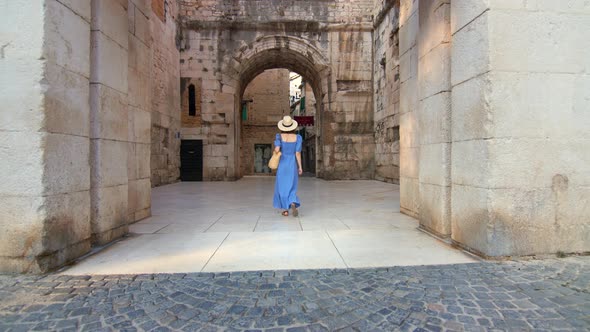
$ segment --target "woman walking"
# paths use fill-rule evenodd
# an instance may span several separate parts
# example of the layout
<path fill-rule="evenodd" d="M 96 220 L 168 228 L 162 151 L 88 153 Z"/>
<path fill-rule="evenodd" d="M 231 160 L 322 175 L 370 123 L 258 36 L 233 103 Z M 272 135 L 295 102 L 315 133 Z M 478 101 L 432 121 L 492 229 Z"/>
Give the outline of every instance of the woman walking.
<path fill-rule="evenodd" d="M 276 175 L 275 188 L 273 203 L 274 208 L 283 209 L 282 216 L 289 216 L 289 207 L 294 217 L 298 217 L 298 211 L 297 209 L 300 205 L 299 199 L 296 194 L 298 185 L 298 178 L 302 173 L 301 159 L 302 139 L 300 135 L 293 133 L 299 124 L 289 116 L 284 116 L 282 120 L 278 122 L 278 127 L 282 132 L 276 135 L 275 144 L 275 152 L 281 152 L 281 155 Z"/>

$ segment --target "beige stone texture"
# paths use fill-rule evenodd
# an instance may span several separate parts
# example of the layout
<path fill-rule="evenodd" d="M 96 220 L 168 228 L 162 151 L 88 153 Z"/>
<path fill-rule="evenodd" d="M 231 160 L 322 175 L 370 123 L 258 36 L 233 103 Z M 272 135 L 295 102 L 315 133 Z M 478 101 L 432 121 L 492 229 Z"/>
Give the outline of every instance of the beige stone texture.
<path fill-rule="evenodd" d="M 126 142 L 107 140 L 102 139 L 92 140 L 91 150 L 93 155 L 95 158 L 96 164 L 92 165 L 93 169 L 92 177 L 93 185 L 100 187 L 108 187 L 127 183 L 127 156 L 128 158 L 127 149 L 128 143 Z"/>
<path fill-rule="evenodd" d="M 451 187 L 420 182 L 419 186 L 420 204 L 420 227 L 441 237 L 448 237 L 451 233 Z"/>
<path fill-rule="evenodd" d="M 126 94 L 122 93 L 103 84 L 90 84 L 90 107 L 93 111 L 91 117 L 90 125 L 92 138 L 108 139 L 126 141 L 128 134 L 128 110 Z"/>
<path fill-rule="evenodd" d="M 451 142 L 451 115 L 455 111 L 451 112 L 451 92 L 442 92 L 426 98 L 420 102 L 417 114 L 418 131 L 420 134 L 420 141 L 422 145 L 436 143 Z"/>
<path fill-rule="evenodd" d="M 104 34 L 101 30 L 92 31 L 91 37 L 92 57 L 92 71 L 90 79 L 91 83 L 100 83 L 117 90 L 122 93 L 127 93 L 128 54 L 127 49 L 118 44 Z"/>
<path fill-rule="evenodd" d="M 456 32 L 453 36 L 451 55 L 451 80 L 453 86 L 485 73 L 489 71 L 490 47 L 488 27 L 489 12 L 485 12 L 468 25 Z"/>
<path fill-rule="evenodd" d="M 89 59 L 90 51 L 88 46 L 89 34 L 89 23 L 70 9 L 66 7 L 58 1 L 54 0 L 45 0 L 45 15 L 44 25 L 45 33 L 43 47 L 43 54 L 44 58 L 66 69 L 87 78 L 90 77 Z"/>
<path fill-rule="evenodd" d="M 420 181 L 422 183 L 443 186 L 450 186 L 451 182 L 450 176 L 451 170 L 451 143 L 436 143 L 434 144 L 421 145 L 419 152 L 419 168 L 418 172 Z M 421 206 L 427 207 L 426 203 Z"/>
<path fill-rule="evenodd" d="M 128 26 L 127 5 L 127 1 L 111 0 L 91 0 L 93 12 L 98 13 L 92 17 L 91 31 L 101 31 L 103 34 L 123 48 L 128 50 Z"/>
<path fill-rule="evenodd" d="M 127 209 L 129 192 L 127 183 L 121 185 L 96 189 L 96 193 L 94 197 L 96 197 L 95 207 L 91 212 L 91 223 L 93 227 L 93 236 L 95 244 L 104 244 L 113 240 L 126 233 L 125 227 L 128 223 L 128 211 Z"/>

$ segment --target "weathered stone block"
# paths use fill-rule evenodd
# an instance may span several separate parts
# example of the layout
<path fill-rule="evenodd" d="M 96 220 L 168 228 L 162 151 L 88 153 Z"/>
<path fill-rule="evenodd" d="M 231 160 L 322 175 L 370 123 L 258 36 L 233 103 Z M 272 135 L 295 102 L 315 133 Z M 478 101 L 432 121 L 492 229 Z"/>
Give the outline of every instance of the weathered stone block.
<path fill-rule="evenodd" d="M 400 147 L 400 175 L 403 176 L 417 179 L 419 172 L 419 148 L 408 148 Z"/>
<path fill-rule="evenodd" d="M 420 208 L 419 197 L 419 183 L 417 179 L 413 178 L 409 178 L 402 175 L 400 178 L 400 206 L 401 212 L 409 215 L 414 217 L 418 217 Z"/>
<path fill-rule="evenodd" d="M 53 0 L 45 1 L 45 36 L 43 46 L 43 54 L 44 58 L 55 63 L 61 67 L 88 78 L 90 74 L 90 50 L 88 41 L 90 37 L 90 27 L 89 23 L 58 1 Z"/>
<path fill-rule="evenodd" d="M 406 81 L 401 83 L 400 88 L 400 112 L 401 114 L 417 110 L 418 104 L 418 77 L 412 77 Z"/>
<path fill-rule="evenodd" d="M 92 58 L 92 66 L 90 79 L 91 83 L 100 83 L 117 90 L 122 93 L 127 93 L 128 58 L 128 54 L 126 49 L 122 47 L 106 36 L 100 31 L 92 31 L 91 36 Z"/>
<path fill-rule="evenodd" d="M 113 40 L 124 49 L 128 49 L 128 18 L 126 8 L 127 0 L 123 6 L 122 1 L 116 0 L 92 0 L 92 18 L 91 29 L 94 31 L 99 30 L 106 36 Z"/>
<path fill-rule="evenodd" d="M 91 118 L 91 138 L 102 138 L 125 141 L 128 139 L 128 106 L 125 94 L 102 84 L 90 84 L 90 107 L 93 111 Z"/>
<path fill-rule="evenodd" d="M 419 31 L 419 23 L 417 11 L 411 15 L 406 23 L 401 23 L 399 34 L 399 54 L 402 55 L 416 45 Z"/>
<path fill-rule="evenodd" d="M 127 164 L 127 176 L 129 181 L 138 179 L 137 178 L 137 166 L 136 145 L 138 143 L 128 142 L 127 147 L 127 157 L 128 155 Z"/>
<path fill-rule="evenodd" d="M 150 45 L 151 41 L 150 22 L 146 12 L 142 12 L 139 7 L 135 7 L 134 10 L 135 11 L 134 18 L 134 35 L 146 45 Z"/>
<path fill-rule="evenodd" d="M 486 72 L 490 70 L 490 36 L 488 22 L 489 12 L 486 12 L 470 23 L 464 28 L 453 35 L 453 39 L 451 51 L 451 81 L 453 86 Z"/>
<path fill-rule="evenodd" d="M 95 164 L 91 165 L 93 169 L 92 178 L 93 187 L 100 188 L 108 187 L 125 184 L 128 182 L 127 171 L 127 162 L 128 142 L 116 141 L 97 139 L 92 139 L 91 144 L 92 155 L 96 157 L 94 160 Z"/>
<path fill-rule="evenodd" d="M 133 125 L 133 137 L 129 140 L 140 143 L 144 143 L 146 144 L 151 142 L 151 113 L 137 109 L 132 109 Z"/>
<path fill-rule="evenodd" d="M 451 143 L 437 143 L 435 144 L 420 145 L 419 162 L 419 171 L 418 171 L 420 182 L 430 184 L 442 186 L 449 186 L 451 182 Z"/>
<path fill-rule="evenodd" d="M 471 1 L 451 1 L 451 9 L 450 13 L 451 21 L 451 33 L 454 34 L 459 30 L 463 28 L 483 13 L 489 8 L 489 0 L 473 0 Z"/>
<path fill-rule="evenodd" d="M 492 117 L 492 111 L 490 107 L 488 98 L 491 88 L 491 84 L 489 80 L 489 74 L 484 74 L 457 85 L 452 88 L 452 138 L 456 141 L 486 138 L 491 137 L 494 123 Z"/>
<path fill-rule="evenodd" d="M 545 137 L 564 138 L 569 137 L 590 138 L 590 114 L 581 110 L 590 98 L 590 78 L 586 76 L 579 76 L 567 74 L 492 72 L 489 76 L 492 86 L 486 91 L 492 120 L 494 125 L 491 129 L 496 137 L 524 137 L 529 138 L 536 137 L 541 138 Z"/>
<path fill-rule="evenodd" d="M 89 139 L 85 137 L 69 135 L 55 134 L 46 134 L 44 141 L 44 169 L 43 184 L 45 188 L 44 192 L 49 195 L 74 192 L 88 190 L 90 187 L 90 170 L 88 166 L 89 157 Z"/>
<path fill-rule="evenodd" d="M 141 73 L 134 69 L 129 69 L 128 74 L 128 98 L 127 98 L 129 105 L 144 110 L 150 110 L 150 91 L 151 87 L 149 83 L 149 76 Z"/>
<path fill-rule="evenodd" d="M 491 66 L 494 70 L 570 73 L 588 72 L 590 68 L 590 41 L 587 37 L 586 31 L 590 30 L 590 18 L 586 15 L 564 14 L 542 12 L 491 10 L 488 16 Z M 504 27 L 511 26 L 518 34 L 508 33 Z"/>
<path fill-rule="evenodd" d="M 420 136 L 420 144 L 427 144 L 449 142 L 451 141 L 451 92 L 442 92 L 419 102 L 419 111 L 417 112 L 418 132 Z"/>
<path fill-rule="evenodd" d="M 488 203 L 489 189 L 462 185 L 453 185 L 451 191 L 452 195 L 451 206 L 451 225 L 452 232 L 451 234 L 452 240 L 460 244 L 465 247 L 480 253 L 490 253 L 490 243 L 488 236 L 488 232 L 490 216 L 488 208 Z"/>
<path fill-rule="evenodd" d="M 91 1 L 86 0 L 82 1 L 76 0 L 60 0 L 58 1 L 71 10 L 75 13 L 80 16 L 86 21 L 90 23 L 91 19 Z M 54 1 L 56 0 L 49 0 Z"/>
<path fill-rule="evenodd" d="M 149 178 L 150 176 L 150 155 L 151 153 L 150 148 L 150 144 L 144 144 L 138 143 L 135 145 L 136 155 L 136 166 L 137 168 L 136 173 L 138 179 Z"/>
<path fill-rule="evenodd" d="M 405 82 L 412 77 L 417 77 L 418 65 L 418 51 L 417 47 L 413 47 L 407 52 L 403 54 L 400 58 L 400 66 L 399 64 L 400 72 L 400 80 L 402 83 Z"/>
<path fill-rule="evenodd" d="M 590 173 L 581 170 L 590 165 L 590 155 L 587 151 L 590 143 L 590 139 L 580 140 L 567 140 L 542 138 L 538 139 L 524 139 L 501 138 L 489 140 L 488 151 L 490 170 L 489 184 L 490 188 L 532 188 L 549 187 L 553 178 L 558 175 L 567 177 L 572 184 L 583 186 L 590 186 Z"/>
<path fill-rule="evenodd" d="M 35 273 L 44 272 L 61 265 L 87 252 L 90 248 L 90 225 L 89 221 L 90 201 L 88 191 L 67 194 L 39 197 L 2 197 L 0 205 L 0 227 L 4 230 L 0 235 L 0 251 L 5 258 L 12 258 L 12 263 L 0 263 L 0 271 L 9 272 L 22 272 Z"/>
<path fill-rule="evenodd" d="M 140 211 L 151 207 L 151 182 L 149 177 L 137 180 L 135 185 L 136 193 L 135 191 L 136 201 L 136 211 Z"/>
<path fill-rule="evenodd" d="M 451 187 L 424 183 L 420 182 L 420 208 L 419 215 L 420 225 L 429 231 L 443 237 L 448 237 L 451 233 Z"/>
<path fill-rule="evenodd" d="M 400 24 L 404 24 L 407 22 L 411 15 L 417 13 L 419 6 L 420 1 L 414 0 L 401 0 L 400 3 Z"/>
<path fill-rule="evenodd" d="M 208 167 L 213 168 L 220 168 L 227 167 L 227 157 L 210 157 L 204 160 L 204 166 L 208 168 Z"/>
<path fill-rule="evenodd" d="M 489 188 L 489 181 L 491 174 L 489 158 L 489 140 L 470 140 L 468 141 L 454 141 L 452 145 L 451 157 L 452 175 L 452 181 L 454 185 L 467 186 L 472 186 L 485 188 Z"/>
<path fill-rule="evenodd" d="M 44 129 L 50 132 L 85 136 L 89 136 L 89 82 L 88 78 L 71 72 L 60 67 L 51 62 L 47 62 L 45 76 L 47 87 L 44 100 L 45 122 Z"/>
<path fill-rule="evenodd" d="M 420 144 L 420 135 L 418 122 L 417 115 L 418 112 L 410 112 L 401 114 L 399 118 L 400 124 L 400 146 L 404 148 L 413 147 L 418 147 Z"/>
<path fill-rule="evenodd" d="M 44 144 L 47 134 L 43 133 L 17 132 L 2 131 L 0 134 L 0 167 L 0 178 L 2 185 L 0 188 L 0 196 L 18 195 L 25 196 L 40 196 L 44 194 L 44 188 L 43 183 L 44 171 Z"/>
<path fill-rule="evenodd" d="M 95 193 L 92 197 L 93 201 L 92 203 L 93 207 L 91 215 L 91 222 L 94 241 L 98 244 L 102 244 L 107 243 L 113 240 L 127 232 L 127 223 L 128 211 L 127 207 L 128 203 L 128 186 L 127 183 L 123 185 L 94 189 Z"/>
<path fill-rule="evenodd" d="M 419 100 L 423 99 L 441 92 L 450 91 L 451 87 L 450 82 L 451 69 L 450 48 L 451 48 L 450 44 L 439 44 L 439 45 L 426 54 L 419 61 L 418 73 L 419 91 Z"/>
<path fill-rule="evenodd" d="M 443 3 L 439 0 L 421 0 L 419 8 L 419 29 L 418 42 L 419 58 L 423 58 L 427 54 L 442 43 L 448 43 L 451 41 L 450 28 L 450 3 Z"/>

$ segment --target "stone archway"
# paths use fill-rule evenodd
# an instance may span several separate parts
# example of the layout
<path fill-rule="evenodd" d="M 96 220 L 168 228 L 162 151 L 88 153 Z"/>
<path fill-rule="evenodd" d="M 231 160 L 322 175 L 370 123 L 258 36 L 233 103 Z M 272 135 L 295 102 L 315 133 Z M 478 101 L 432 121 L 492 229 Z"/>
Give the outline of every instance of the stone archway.
<path fill-rule="evenodd" d="M 226 84 L 235 87 L 233 121 L 234 145 L 234 171 L 237 178 L 241 177 L 240 170 L 240 160 L 239 156 L 241 120 L 240 113 L 242 96 L 248 84 L 258 75 L 268 69 L 284 68 L 301 74 L 311 85 L 317 101 L 317 110 L 315 124 L 318 129 L 316 155 L 318 177 L 322 177 L 323 134 L 330 130 L 328 123 L 323 121 L 323 113 L 330 109 L 331 91 L 329 85 L 331 81 L 331 73 L 328 60 L 320 51 L 309 42 L 302 38 L 287 36 L 265 36 L 258 39 L 251 44 L 240 48 L 230 61 L 234 66 L 228 66 L 229 72 L 222 84 Z"/>

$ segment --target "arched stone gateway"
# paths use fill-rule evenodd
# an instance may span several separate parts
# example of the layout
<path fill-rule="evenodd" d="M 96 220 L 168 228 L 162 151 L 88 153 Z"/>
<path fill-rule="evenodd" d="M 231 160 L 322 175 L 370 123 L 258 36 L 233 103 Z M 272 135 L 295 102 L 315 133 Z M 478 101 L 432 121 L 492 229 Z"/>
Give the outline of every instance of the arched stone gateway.
<path fill-rule="evenodd" d="M 316 144 L 322 147 L 322 132 L 329 129 L 322 125 L 321 114 L 329 109 L 329 102 L 330 98 L 328 86 L 330 81 L 330 68 L 326 57 L 308 41 L 300 38 L 285 36 L 265 36 L 258 39 L 254 43 L 242 48 L 232 59 L 238 62 L 239 66 L 235 70 L 237 74 L 235 79 L 226 83 L 231 85 L 235 84 L 238 88 L 236 90 L 238 102 L 234 109 L 234 120 L 237 139 L 235 143 L 237 149 L 241 146 L 239 141 L 241 125 L 240 108 L 246 86 L 258 75 L 268 69 L 284 68 L 302 75 L 311 85 L 317 100 L 317 112 L 315 118 L 315 127 L 319 128 L 317 137 Z M 240 170 L 240 158 L 236 158 L 236 170 Z M 322 167 L 317 166 L 318 176 L 322 177 Z M 321 154 L 315 158 L 319 163 L 323 160 Z M 323 149 L 319 147 L 320 154 Z"/>
<path fill-rule="evenodd" d="M 209 180 L 228 180 L 240 178 L 240 114 L 242 94 L 250 81 L 267 69 L 285 68 L 300 74 L 309 82 L 316 97 L 317 109 L 315 118 L 316 140 L 316 176 L 328 179 L 372 179 L 374 170 L 374 158 L 373 117 L 371 75 L 371 27 L 362 24 L 340 25 L 302 25 L 296 22 L 270 23 L 274 34 L 245 25 L 208 24 L 187 22 L 187 48 L 180 54 L 185 63 L 181 67 L 181 74 L 186 81 L 200 79 L 208 84 L 203 84 L 203 122 L 201 127 L 193 129 L 183 128 L 183 138 L 201 138 L 205 142 L 204 157 L 204 179 Z M 212 63 L 214 69 L 207 67 L 202 63 Z M 200 51 L 211 49 L 209 55 Z"/>
<path fill-rule="evenodd" d="M 493 257 L 590 251 L 590 179 L 589 130 L 590 52 L 587 8 L 567 2 L 541 2 L 525 5 L 497 2 L 469 6 L 465 1 L 406 0 L 345 0 L 119 1 L 6 1 L 0 45 L 0 104 L 0 271 L 38 272 L 53 269 L 127 233 L 130 224 L 151 215 L 150 188 L 179 181 L 181 140 L 198 140 L 193 146 L 202 149 L 202 179 L 212 181 L 239 179 L 240 102 L 247 83 L 266 68 L 287 68 L 303 74 L 312 86 L 318 103 L 317 175 L 326 179 L 375 179 L 400 184 L 401 211 L 419 219 L 421 227 L 481 255 Z"/>

